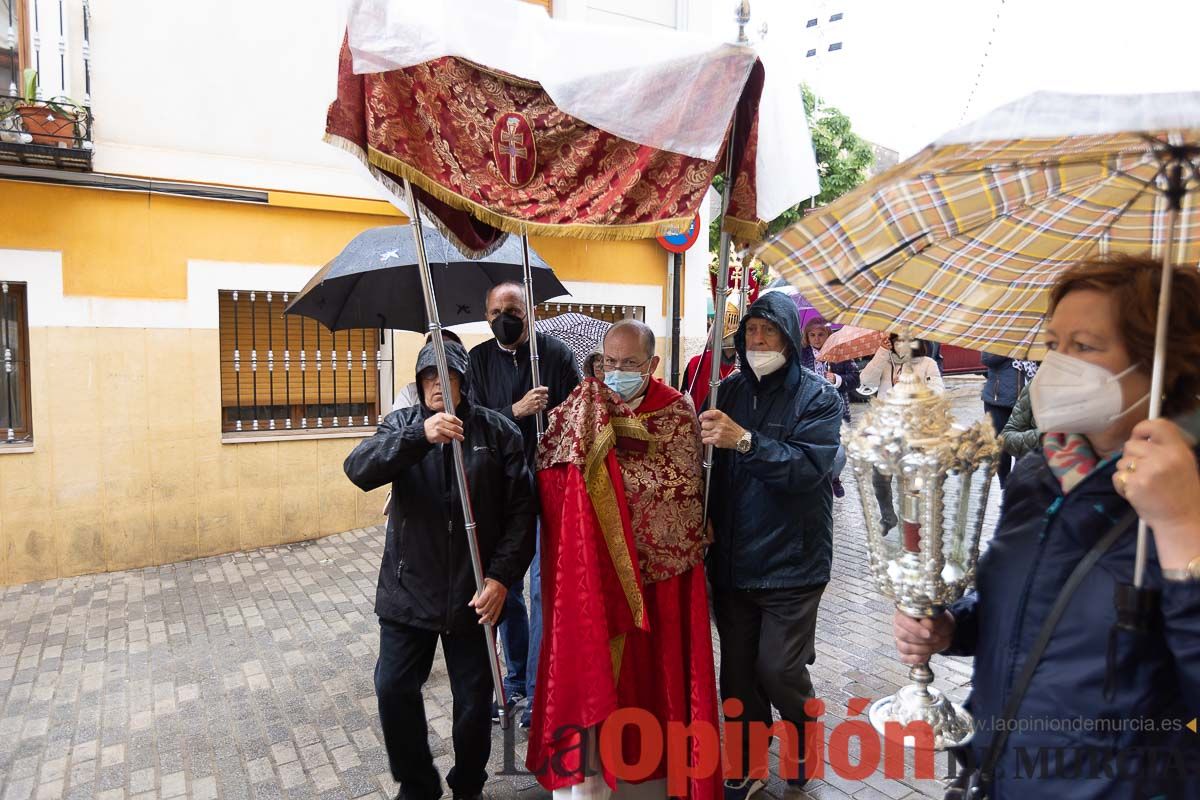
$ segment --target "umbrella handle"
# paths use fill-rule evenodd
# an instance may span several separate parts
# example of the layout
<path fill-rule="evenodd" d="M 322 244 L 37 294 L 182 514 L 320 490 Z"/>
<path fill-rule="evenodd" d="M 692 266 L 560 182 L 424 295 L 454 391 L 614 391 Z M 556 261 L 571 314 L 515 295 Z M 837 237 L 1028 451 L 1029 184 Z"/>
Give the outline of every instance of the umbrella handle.
<path fill-rule="evenodd" d="M 1152 367 L 1148 419 L 1156 419 L 1161 415 L 1162 401 L 1165 379 L 1166 355 L 1168 344 L 1168 329 L 1173 283 L 1173 270 L 1170 257 L 1172 245 L 1176 235 L 1182 200 L 1181 196 L 1173 196 L 1168 192 L 1169 207 L 1167 233 L 1164 244 L 1156 325 L 1154 358 Z M 1143 587 L 1147 557 L 1149 529 L 1144 520 L 1139 519 L 1135 553 L 1134 586 L 1139 589 Z M 1177 177 L 1171 175 L 1174 164 L 1168 167 L 1168 178 Z"/>

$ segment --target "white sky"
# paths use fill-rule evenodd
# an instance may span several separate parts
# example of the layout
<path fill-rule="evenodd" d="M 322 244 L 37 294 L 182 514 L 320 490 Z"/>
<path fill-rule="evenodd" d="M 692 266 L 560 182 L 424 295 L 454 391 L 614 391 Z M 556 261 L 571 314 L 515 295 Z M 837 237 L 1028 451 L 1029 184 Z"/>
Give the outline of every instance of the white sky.
<path fill-rule="evenodd" d="M 858 133 L 907 157 L 938 136 L 1002 104 L 1037 90 L 1108 93 L 1200 90 L 1200 52 L 1194 44 L 1200 25 L 1200 0 L 920 0 L 751 0 L 752 18 L 749 29 L 756 41 L 764 20 L 768 25 L 767 37 L 759 45 L 765 58 L 782 56 L 783 68 L 811 84 L 823 98 L 848 113 Z M 806 20 L 817 16 L 831 38 L 844 40 L 842 51 L 804 58 L 813 31 L 805 29 Z M 713 31 L 719 38 L 734 40 L 733 0 L 714 0 Z M 989 39 L 993 42 L 972 102 L 966 107 Z M 828 25 L 830 13 L 844 12 L 843 21 Z"/>

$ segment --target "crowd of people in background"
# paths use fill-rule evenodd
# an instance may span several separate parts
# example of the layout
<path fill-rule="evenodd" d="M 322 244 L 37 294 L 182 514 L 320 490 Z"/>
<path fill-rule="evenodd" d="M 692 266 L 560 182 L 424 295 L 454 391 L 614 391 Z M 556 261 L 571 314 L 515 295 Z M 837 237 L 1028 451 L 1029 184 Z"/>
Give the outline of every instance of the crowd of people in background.
<path fill-rule="evenodd" d="M 739 700 L 739 722 L 772 724 L 773 710 L 800 729 L 808 720 L 817 613 L 832 571 L 834 499 L 843 496 L 841 435 L 856 396 L 886 398 L 900 382 L 906 362 L 917 382 L 938 395 L 947 391 L 940 367 L 923 342 L 888 336 L 866 364 L 822 359 L 831 326 L 819 317 L 802 326 L 791 298 L 767 292 L 740 318 L 720 319 L 720 348 L 689 362 L 679 391 L 657 379 L 654 335 L 642 322 L 614 324 L 599 351 L 579 359 L 560 341 L 537 333 L 542 385 L 533 387 L 524 293 L 518 284 L 501 284 L 487 294 L 487 320 L 495 336 L 467 352 L 451 334 L 445 343 L 451 386 L 440 385 L 431 342 L 422 349 L 408 397 L 416 402 L 393 413 L 346 459 L 346 474 L 364 490 L 391 483 L 390 517 L 376 603 L 382 630 L 376 685 L 385 742 L 402 798 L 432 799 L 442 792 L 429 748 L 421 691 L 440 639 L 453 689 L 455 767 L 446 778 L 458 798 L 479 797 L 490 750 L 488 656 L 473 622 L 498 624 L 505 652 L 507 709 L 492 706 L 492 720 L 524 703 L 522 725 L 533 723 L 529 751 L 565 746 L 548 734 L 547 715 L 562 721 L 562 698 L 536 688 L 544 625 L 539 551 L 549 530 L 552 598 L 591 584 L 563 578 L 563 547 L 573 531 L 562 507 L 591 508 L 593 487 L 571 482 L 567 469 L 585 448 L 586 426 L 600 414 L 626 417 L 659 446 L 634 446 L 617 458 L 639 564 L 651 622 L 624 638 L 624 658 L 608 663 L 608 638 L 601 636 L 595 661 L 604 667 L 596 681 L 541 665 L 561 688 L 570 682 L 648 709 L 663 721 L 716 715 L 708 625 L 709 596 L 720 643 L 719 698 Z M 1102 617 L 1111 606 L 1112 584 L 1131 569 L 1132 539 L 1101 555 L 1107 578 L 1089 583 L 1070 642 L 1053 651 L 1058 667 L 1018 689 L 1050 708 L 1069 696 L 1081 719 L 1100 709 L 1117 718 L 1139 713 L 1124 685 L 1148 686 L 1161 712 L 1195 707 L 1194 677 L 1170 666 L 1199 651 L 1200 476 L 1188 431 L 1200 432 L 1196 409 L 1200 380 L 1200 277 L 1182 271 L 1177 279 L 1165 412 L 1185 421 L 1146 421 L 1152 325 L 1125 311 L 1114 298 L 1138 294 L 1148 308 L 1159 265 L 1143 258 L 1082 264 L 1066 274 L 1052 296 L 1046 330 L 1050 352 L 1042 364 L 985 353 L 981 402 L 1005 453 L 996 469 L 1007 507 L 993 546 L 979 562 L 978 589 L 934 619 L 915 620 L 897 611 L 894 636 L 903 659 L 916 665 L 941 652 L 975 656 L 973 712 L 999 719 L 1004 688 L 1030 642 L 1011 626 L 1036 604 L 1042 617 L 1092 544 L 1094 532 L 1141 516 L 1153 526 L 1158 550 L 1150 553 L 1167 623 L 1150 650 L 1111 634 Z M 463 554 L 455 551 L 456 514 L 445 443 L 464 442 L 486 580 L 478 593 Z M 764 788 L 745 739 L 740 743 L 742 772 L 726 773 L 723 800 L 743 800 Z M 898 526 L 892 478 L 876 471 L 873 482 L 885 536 Z M 550 660 L 587 643 L 570 625 L 553 631 Z M 713 491 L 701 512 L 701 450 L 713 447 Z M 713 357 L 719 358 L 720 392 L 714 408 L 706 408 Z M 970 747 L 983 759 L 990 737 L 979 735 Z M 795 787 L 806 783 L 802 761 L 788 776 Z M 1046 744 L 1036 734 L 1014 734 L 1026 747 Z M 539 499 L 534 472 L 551 493 Z M 1166 732 L 1155 741 L 1187 745 Z M 527 571 L 532 607 L 523 601 Z M 697 797 L 716 797 L 696 783 Z"/>

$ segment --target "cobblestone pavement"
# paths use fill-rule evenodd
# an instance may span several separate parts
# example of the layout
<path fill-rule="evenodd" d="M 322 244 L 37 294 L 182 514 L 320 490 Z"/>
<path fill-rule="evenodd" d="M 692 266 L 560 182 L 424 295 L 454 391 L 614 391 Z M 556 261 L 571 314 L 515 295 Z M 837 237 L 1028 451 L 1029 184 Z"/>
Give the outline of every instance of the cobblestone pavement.
<path fill-rule="evenodd" d="M 372 605 L 383 531 L 368 528 L 307 543 L 152 568 L 0 588 L 0 798 L 225 798 L 378 798 L 395 796 L 379 734 L 372 678 L 378 635 Z M 907 682 L 905 669 L 896 661 L 890 638 L 890 607 L 865 579 L 861 510 L 852 480 L 847 481 L 847 496 L 836 505 L 834 575 L 821 604 L 814 684 L 826 704 L 829 730 L 844 716 L 849 697 L 878 697 Z M 859 783 L 831 777 L 810 784 L 807 797 L 872 799 L 941 796 L 935 781 L 892 781 L 876 774 Z M 427 689 L 433 751 L 443 773 L 450 767 L 450 687 L 439 657 Z M 497 798 L 537 798 L 545 794 L 528 775 L 504 775 L 505 746 L 497 728 L 488 794 Z M 936 658 L 937 683 L 961 700 L 969 679 L 969 664 L 958 659 Z M 955 380 L 951 389 L 960 419 L 979 417 L 978 380 Z M 508 763 L 524 763 L 524 733 L 515 733 Z M 784 787 L 776 780 L 767 791 L 781 797 Z"/>

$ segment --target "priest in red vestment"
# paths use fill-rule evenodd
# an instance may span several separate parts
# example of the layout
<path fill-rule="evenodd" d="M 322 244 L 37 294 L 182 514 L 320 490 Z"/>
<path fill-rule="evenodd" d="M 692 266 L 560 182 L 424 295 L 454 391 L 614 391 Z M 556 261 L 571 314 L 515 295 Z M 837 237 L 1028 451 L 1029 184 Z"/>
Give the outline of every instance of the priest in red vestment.
<path fill-rule="evenodd" d="M 538 476 L 542 505 L 542 561 L 544 633 L 526 765 L 546 789 L 577 798 L 604 798 L 617 786 L 617 778 L 630 778 L 618 793 L 666 797 L 669 778 L 671 794 L 713 800 L 722 794 L 715 672 L 703 562 L 704 550 L 702 455 L 698 421 L 690 399 L 655 378 L 654 334 L 644 324 L 627 319 L 611 327 L 604 340 L 605 382 L 588 377 L 552 414 L 538 450 Z M 697 734 L 661 748 L 644 747 L 638 727 L 612 725 L 609 750 L 599 747 L 607 719 L 619 709 L 636 709 L 643 720 L 651 716 L 663 740 L 670 740 L 668 723 L 690 726 Z M 634 777 L 621 764 L 639 766 Z"/>

